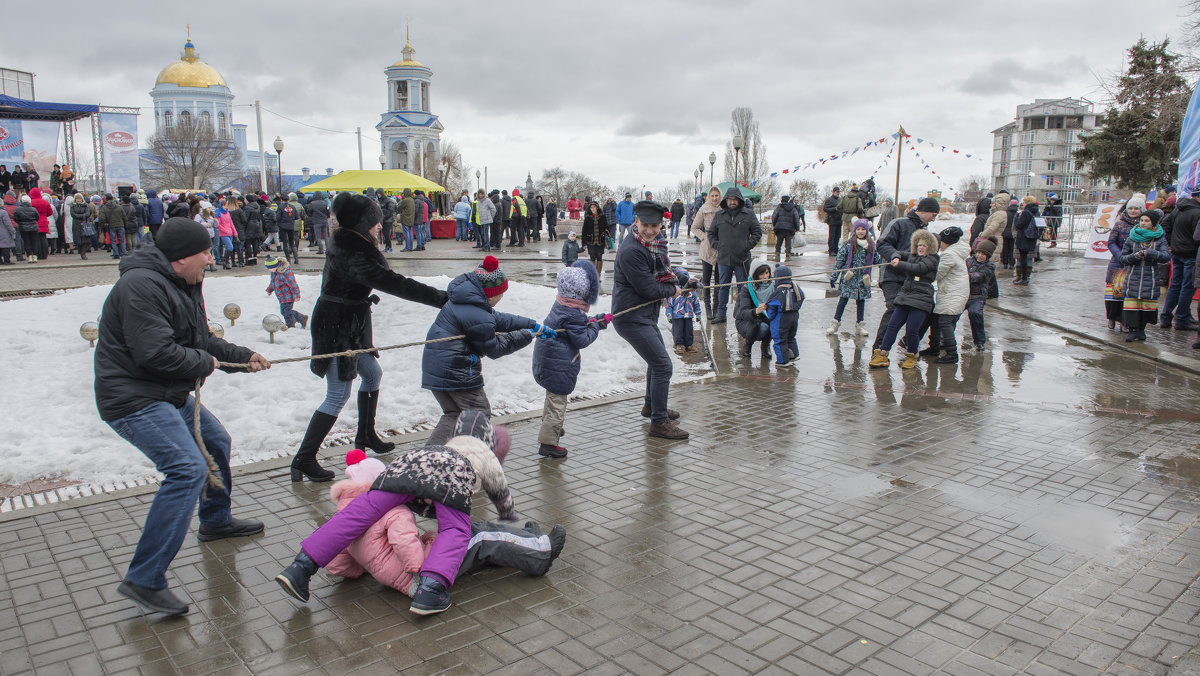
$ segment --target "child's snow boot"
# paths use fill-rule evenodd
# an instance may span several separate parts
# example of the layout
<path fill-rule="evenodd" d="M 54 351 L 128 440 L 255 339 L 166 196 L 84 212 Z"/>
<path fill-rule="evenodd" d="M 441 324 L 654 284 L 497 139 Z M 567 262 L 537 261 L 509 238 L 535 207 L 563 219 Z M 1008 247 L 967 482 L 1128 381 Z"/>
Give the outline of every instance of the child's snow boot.
<path fill-rule="evenodd" d="M 873 351 L 872 359 L 869 362 L 869 367 L 888 367 L 890 364 L 890 360 L 887 352 L 877 349 Z"/>
<path fill-rule="evenodd" d="M 829 327 L 826 331 L 826 335 L 831 336 L 836 335 L 838 332 L 840 324 L 840 321 L 836 319 L 833 319 Z"/>
<path fill-rule="evenodd" d="M 306 602 L 309 598 L 309 583 L 311 578 L 317 571 L 319 567 L 307 554 L 301 551 L 290 565 L 274 578 L 285 592 L 302 602 Z"/>

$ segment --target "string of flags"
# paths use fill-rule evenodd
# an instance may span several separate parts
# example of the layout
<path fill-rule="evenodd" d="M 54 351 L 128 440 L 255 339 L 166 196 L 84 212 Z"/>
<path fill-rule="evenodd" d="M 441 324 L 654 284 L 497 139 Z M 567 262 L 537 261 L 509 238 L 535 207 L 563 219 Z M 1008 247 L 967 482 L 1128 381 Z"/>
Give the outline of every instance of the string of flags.
<path fill-rule="evenodd" d="M 961 149 L 937 143 L 923 137 L 916 137 L 906 131 L 901 139 L 901 132 L 894 132 L 890 135 L 866 141 L 861 144 L 830 155 L 821 157 L 780 170 L 773 171 L 768 174 L 738 182 L 744 187 L 755 187 L 761 181 L 820 167 L 832 162 L 854 156 L 859 152 L 885 145 L 889 145 L 889 151 L 880 164 L 872 173 L 872 177 L 887 164 L 897 146 L 902 143 L 907 143 L 909 148 L 915 150 L 916 146 L 925 145 L 935 149 L 978 161 L 986 160 L 977 154 L 967 153 Z M 932 171 L 926 162 L 922 160 L 926 169 Z M 944 181 L 940 176 L 933 172 L 938 179 Z"/>
<path fill-rule="evenodd" d="M 928 162 L 920 153 L 912 143 L 908 143 L 907 148 L 912 151 L 917 159 L 922 165 L 924 169 L 928 171 L 949 191 L 956 197 L 958 193 L 957 189 L 949 184 Z"/>

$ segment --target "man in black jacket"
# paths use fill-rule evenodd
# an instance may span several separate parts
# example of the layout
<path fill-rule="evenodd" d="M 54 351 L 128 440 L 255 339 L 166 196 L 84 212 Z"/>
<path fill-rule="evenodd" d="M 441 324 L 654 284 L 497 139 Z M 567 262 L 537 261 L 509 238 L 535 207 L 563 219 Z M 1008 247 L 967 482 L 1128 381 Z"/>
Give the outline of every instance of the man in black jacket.
<path fill-rule="evenodd" d="M 835 186 L 832 190 L 832 195 L 825 200 L 823 204 L 828 231 L 827 252 L 829 256 L 836 258 L 840 244 L 842 225 L 842 213 L 839 208 L 841 200 L 840 189 Z"/>
<path fill-rule="evenodd" d="M 210 238 L 206 228 L 186 218 L 171 218 L 161 227 L 154 244 L 141 247 L 119 264 L 120 276 L 103 305 L 94 360 L 96 401 L 100 417 L 119 435 L 144 453 L 165 477 L 151 505 L 142 534 L 125 577 L 117 591 L 148 611 L 184 615 L 189 608 L 167 589 L 166 570 L 181 547 L 199 499 L 199 541 L 255 534 L 264 530 L 262 522 L 231 517 L 230 435 L 210 411 L 200 406 L 201 438 L 219 473 L 220 489 L 209 484 L 209 466 L 192 434 L 196 401 L 189 393 L 218 367 L 218 361 L 247 363 L 249 372 L 271 367 L 265 357 L 211 335 L 201 294 L 205 268 L 213 263 Z"/>
<path fill-rule="evenodd" d="M 1195 325 L 1191 311 L 1191 305 L 1194 292 L 1194 274 L 1198 248 L 1196 236 L 1200 223 L 1200 190 L 1194 190 L 1191 197 L 1186 197 L 1177 201 L 1175 209 L 1161 221 L 1172 258 L 1170 279 L 1166 296 L 1161 312 L 1161 328 L 1171 328 L 1173 316 L 1176 330 L 1187 331 L 1193 329 Z"/>
<path fill-rule="evenodd" d="M 742 196 L 739 188 L 734 186 L 727 189 L 721 211 L 717 212 L 708 228 L 708 242 L 717 252 L 717 270 L 718 284 L 725 285 L 731 283 L 735 277 L 740 282 L 747 282 L 749 273 L 748 268 L 751 258 L 751 251 L 761 239 L 762 231 L 756 216 Z M 720 286 L 717 290 L 717 300 L 712 323 L 724 323 L 726 319 L 728 301 L 731 290 L 731 286 Z"/>
<path fill-rule="evenodd" d="M 662 313 L 662 302 L 655 302 L 635 310 L 631 309 L 650 301 L 662 300 L 680 295 L 679 279 L 671 272 L 669 266 L 654 249 L 660 249 L 662 258 L 666 257 L 666 239 L 659 239 L 665 206 L 649 201 L 641 201 L 634 208 L 636 216 L 629 235 L 619 246 L 615 263 L 612 308 L 614 314 L 632 310 L 611 320 L 616 331 L 648 365 L 642 417 L 651 418 L 650 435 L 670 439 L 686 439 L 690 435 L 672 422 L 680 417 L 677 412 L 668 408 L 669 388 L 673 367 L 656 320 Z"/>
<path fill-rule="evenodd" d="M 381 210 L 382 216 L 381 222 L 382 242 L 385 252 L 392 252 L 392 239 L 396 215 L 396 203 L 389 197 L 388 197 L 383 189 L 376 189 L 375 196 Z"/>
<path fill-rule="evenodd" d="M 880 349 L 883 335 L 886 330 L 892 314 L 895 300 L 906 278 L 904 273 L 898 271 L 889 262 L 901 259 L 901 253 L 910 251 L 912 234 L 919 229 L 925 229 L 928 223 L 935 219 L 940 210 L 940 203 L 930 196 L 920 199 L 915 209 L 904 216 L 894 220 L 885 227 L 885 233 L 876 244 L 876 249 L 884 263 L 882 276 L 879 285 L 885 300 L 885 311 L 882 316 L 872 349 Z M 917 353 L 917 346 L 906 346 L 909 352 Z"/>

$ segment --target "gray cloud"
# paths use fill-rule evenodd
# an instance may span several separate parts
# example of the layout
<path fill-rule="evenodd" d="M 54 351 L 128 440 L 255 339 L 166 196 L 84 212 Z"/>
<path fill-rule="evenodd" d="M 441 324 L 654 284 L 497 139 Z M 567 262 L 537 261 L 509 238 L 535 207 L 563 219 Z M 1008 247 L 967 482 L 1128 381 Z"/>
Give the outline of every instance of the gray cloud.
<path fill-rule="evenodd" d="M 992 6 L 933 0 L 918 24 L 898 33 L 894 24 L 859 20 L 855 17 L 889 15 L 896 7 L 885 0 L 861 0 L 852 11 L 837 3 L 786 3 L 750 0 L 734 15 L 718 0 L 610 0 L 603 4 L 509 0 L 500 5 L 464 0 L 407 6 L 417 59 L 433 68 L 433 109 L 471 166 L 487 166 L 496 184 L 514 184 L 557 164 L 612 184 L 673 183 L 692 174 L 698 161 L 724 148 L 732 108 L 747 105 L 756 112 L 772 163 L 780 168 L 836 152 L 904 126 L 945 142 L 990 153 L 990 130 L 1004 123 L 1016 105 L 1037 97 L 1089 95 L 1095 83 L 1086 64 L 1108 71 L 1121 66 L 1122 52 L 1142 34 L 1161 36 L 1176 30 L 1171 12 L 1147 13 L 1135 26 L 1105 18 L 1127 11 L 1119 0 L 1095 0 L 1078 20 L 1059 22 L 1045 35 L 1046 50 L 1011 51 L 1014 38 L 996 41 Z M 56 22 L 51 43 L 39 31 L 8 30 L 0 50 L 4 66 L 35 71 L 39 99 L 147 107 L 157 71 L 180 55 L 188 21 L 202 58 L 222 73 L 236 96 L 236 122 L 249 124 L 250 146 L 257 146 L 252 101 L 309 126 L 264 114 L 264 136 L 286 138 L 285 167 L 357 168 L 355 137 L 313 129 L 364 130 L 364 157 L 378 154 L 374 128 L 386 103 L 384 68 L 402 57 L 405 15 L 386 0 L 347 0 L 332 11 L 326 2 L 296 0 L 268 14 L 228 0 L 213 0 L 200 15 L 185 18 L 148 0 L 128 0 L 119 12 L 97 12 L 84 0 L 65 0 L 57 6 L 65 16 L 88 16 L 87 20 Z M 872 171 L 883 154 L 872 149 L 806 176 L 823 183 Z M 978 173 L 978 167 L 936 157 L 930 159 L 942 174 Z M 142 114 L 141 135 L 152 132 L 150 116 Z M 927 180 L 914 175 L 914 190 Z M 852 37 L 843 32 L 854 21 Z"/>

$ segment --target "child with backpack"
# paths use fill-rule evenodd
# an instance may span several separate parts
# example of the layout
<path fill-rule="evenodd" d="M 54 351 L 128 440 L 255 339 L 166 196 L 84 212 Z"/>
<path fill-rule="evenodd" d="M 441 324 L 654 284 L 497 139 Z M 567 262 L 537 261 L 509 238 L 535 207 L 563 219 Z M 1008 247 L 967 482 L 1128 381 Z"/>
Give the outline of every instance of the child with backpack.
<path fill-rule="evenodd" d="M 769 322 L 776 361 L 776 367 L 795 367 L 795 362 L 798 357 L 798 344 L 797 340 L 798 314 L 805 298 L 803 292 L 795 285 L 790 267 L 783 265 L 777 265 L 774 272 L 775 286 L 773 294 L 767 302 L 766 316 Z"/>
<path fill-rule="evenodd" d="M 694 346 L 693 322 L 698 321 L 703 314 L 698 296 L 695 291 L 685 289 L 680 295 L 667 299 L 665 303 L 664 310 L 667 320 L 671 324 L 674 341 L 674 351 L 679 354 L 699 351 Z M 683 267 L 673 268 L 679 279 L 684 281 L 688 280 L 688 274 Z"/>
<path fill-rule="evenodd" d="M 557 298 L 543 324 L 557 333 L 558 340 L 540 341 L 535 345 L 532 368 L 535 381 L 546 390 L 541 427 L 538 435 L 539 455 L 549 458 L 565 458 L 568 450 L 559 445 L 569 396 L 574 390 L 581 367 L 580 351 L 593 343 L 612 318 L 611 314 L 589 318 L 586 313 L 598 298 L 600 281 L 594 265 L 589 261 L 576 261 L 574 265 L 561 269 L 557 275 Z"/>
<path fill-rule="evenodd" d="M 293 309 L 294 304 L 300 297 L 300 291 L 294 274 L 287 260 L 268 255 L 265 259 L 265 267 L 270 273 L 270 283 L 266 290 L 267 295 L 275 294 L 280 305 L 280 311 L 287 328 L 292 328 L 298 323 L 302 329 L 307 329 L 308 316 Z"/>

